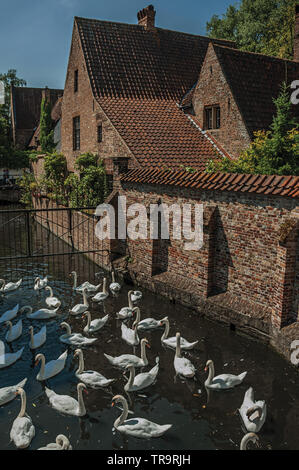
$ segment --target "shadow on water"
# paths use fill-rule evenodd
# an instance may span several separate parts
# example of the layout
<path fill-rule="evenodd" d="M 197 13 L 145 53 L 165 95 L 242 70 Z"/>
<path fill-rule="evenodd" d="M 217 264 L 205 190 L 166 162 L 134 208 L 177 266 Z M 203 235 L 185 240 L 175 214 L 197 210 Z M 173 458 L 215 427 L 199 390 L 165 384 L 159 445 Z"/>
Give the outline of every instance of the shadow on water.
<path fill-rule="evenodd" d="M 115 313 L 127 304 L 127 294 L 129 287 L 124 285 L 118 297 L 109 296 L 104 306 L 90 302 L 90 310 L 93 318 L 103 316 L 105 312 L 111 314 L 107 323 L 95 336 L 99 341 L 84 350 L 85 369 L 92 369 L 117 380 L 107 389 L 91 390 L 84 398 L 88 415 L 81 418 L 61 415 L 50 407 L 44 391 L 45 384 L 37 381 L 36 376 L 40 366 L 34 367 L 34 355 L 28 347 L 29 337 L 28 327 L 32 324 L 36 331 L 47 324 L 47 342 L 37 351 L 44 353 L 47 361 L 57 358 L 67 347 L 69 353 L 66 368 L 57 376 L 47 381 L 47 385 L 59 394 L 77 395 L 75 371 L 78 365 L 77 358 L 73 358 L 74 349 L 61 343 L 58 337 L 65 332 L 60 327 L 60 323 L 66 320 L 75 332 L 81 332 L 85 322 L 80 318 L 69 316 L 68 309 L 83 299 L 72 290 L 72 280 L 68 275 L 73 270 L 77 270 L 80 283 L 87 280 L 97 285 L 99 267 L 82 255 L 72 255 L 14 262 L 0 262 L 0 278 L 11 280 L 23 279 L 22 289 L 0 297 L 0 314 L 17 304 L 30 305 L 35 309 L 45 306 L 46 291 L 37 292 L 33 290 L 34 277 L 49 274 L 49 284 L 62 303 L 59 316 L 53 320 L 43 321 L 29 321 L 23 313 L 23 334 L 11 347 L 15 351 L 25 346 L 22 358 L 11 367 L 0 371 L 0 387 L 16 384 L 26 376 L 27 412 L 31 417 L 36 428 L 36 434 L 30 448 L 35 449 L 55 440 L 57 434 L 62 433 L 68 436 L 74 449 L 143 449 L 147 450 L 220 449 L 237 449 L 244 433 L 237 411 L 249 386 L 254 387 L 256 399 L 265 399 L 268 407 L 267 421 L 259 434 L 262 449 L 299 449 L 299 387 L 298 372 L 283 359 L 266 346 L 248 339 L 199 317 L 189 310 L 143 290 L 143 297 L 140 303 L 142 318 L 150 317 L 159 318 L 169 316 L 171 337 L 178 331 L 190 341 L 200 339 L 196 349 L 185 354 L 197 368 L 196 378 L 192 380 L 183 380 L 175 376 L 173 365 L 174 351 L 161 346 L 160 338 L 163 330 L 141 333 L 140 337 L 147 336 L 152 349 L 147 350 L 149 365 L 144 371 L 154 366 L 156 357 L 160 357 L 160 368 L 156 384 L 140 393 L 130 393 L 129 407 L 134 413 L 128 417 L 141 416 L 161 424 L 173 424 L 172 429 L 160 438 L 149 440 L 140 440 L 122 435 L 113 429 L 114 422 L 121 412 L 117 407 L 111 408 L 111 400 L 114 394 L 125 394 L 123 387 L 126 380 L 121 371 L 111 367 L 103 353 L 115 356 L 125 353 L 133 353 L 133 349 L 121 339 L 120 330 L 121 322 L 115 318 Z M 206 378 L 204 367 L 207 359 L 213 359 L 217 375 L 223 372 L 238 374 L 247 369 L 248 373 L 243 384 L 231 391 L 206 393 L 204 382 Z M 0 449 L 14 449 L 9 437 L 11 425 L 20 410 L 20 398 L 0 407 Z M 57 253 L 62 242 L 50 235 L 47 243 L 53 243 Z M 44 239 L 46 230 L 40 229 L 36 236 Z M 5 253 L 5 240 L 1 239 L 0 253 Z M 6 329 L 1 325 L 0 339 L 4 340 Z"/>

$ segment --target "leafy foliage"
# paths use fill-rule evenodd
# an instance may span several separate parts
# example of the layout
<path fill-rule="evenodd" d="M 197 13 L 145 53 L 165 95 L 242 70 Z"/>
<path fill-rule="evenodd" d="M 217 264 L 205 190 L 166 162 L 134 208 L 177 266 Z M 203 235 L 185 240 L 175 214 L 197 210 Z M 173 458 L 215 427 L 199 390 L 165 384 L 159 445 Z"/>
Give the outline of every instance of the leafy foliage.
<path fill-rule="evenodd" d="M 278 98 L 274 100 L 276 108 L 276 114 L 270 127 L 270 131 L 259 131 L 255 133 L 255 138 L 248 149 L 241 153 L 240 157 L 234 161 L 224 157 L 221 161 L 210 161 L 206 170 L 212 173 L 216 171 L 234 173 L 261 174 L 294 175 L 299 175 L 299 127 L 297 122 L 291 115 L 291 105 L 288 88 L 284 82 Z"/>
<path fill-rule="evenodd" d="M 19 87 L 22 86 L 26 86 L 26 82 L 24 79 L 18 78 L 16 74 L 18 72 L 14 69 L 9 69 L 7 73 L 1 73 L 0 76 L 0 81 L 4 81 L 5 93 L 5 103 L 4 105 L 0 105 L 0 117 L 4 118 L 5 119 L 7 123 L 7 127 L 9 128 L 10 122 L 9 105 L 10 107 L 10 90 L 11 86 L 15 86 Z"/>
<path fill-rule="evenodd" d="M 80 172 L 84 172 L 84 170 L 91 166 L 97 166 L 98 157 L 95 155 L 89 152 L 79 155 L 75 161 L 75 168 L 79 170 Z"/>
<path fill-rule="evenodd" d="M 293 45 L 294 15 L 296 0 L 243 0 L 238 4 L 230 5 L 221 19 L 218 15 L 213 15 L 211 19 L 207 24 L 207 33 L 210 37 L 226 39 L 235 41 L 239 49 L 248 51 L 261 53 L 289 59 L 293 59 Z"/>
<path fill-rule="evenodd" d="M 41 148 L 43 152 L 50 152 L 54 151 L 55 147 L 54 140 L 54 133 L 52 121 L 51 116 L 51 105 L 47 100 L 43 98 L 41 103 L 40 126 L 40 140 Z"/>

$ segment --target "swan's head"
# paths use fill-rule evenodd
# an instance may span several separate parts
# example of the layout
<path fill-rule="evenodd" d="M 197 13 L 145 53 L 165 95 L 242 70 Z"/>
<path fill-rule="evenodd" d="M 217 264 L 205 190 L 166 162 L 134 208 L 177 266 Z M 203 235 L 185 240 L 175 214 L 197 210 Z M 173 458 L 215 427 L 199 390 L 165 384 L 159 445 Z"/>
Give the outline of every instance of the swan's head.
<path fill-rule="evenodd" d="M 115 395 L 112 399 L 112 401 L 111 406 L 113 407 L 116 403 L 121 402 L 126 402 L 125 396 L 124 398 L 122 395 Z"/>
<path fill-rule="evenodd" d="M 18 396 L 16 395 L 20 395 L 25 391 L 20 387 L 18 387 L 16 390 L 15 395 Z"/>
<path fill-rule="evenodd" d="M 261 407 L 257 406 L 253 406 L 247 410 L 246 415 L 248 417 L 249 421 L 254 422 L 256 418 L 259 419 L 260 419 L 262 414 L 262 410 Z M 256 414 L 257 412 L 257 416 L 254 417 L 252 416 Z"/>
<path fill-rule="evenodd" d="M 3 324 L 7 327 L 8 327 L 12 326 L 12 322 L 11 321 L 7 321 Z"/>
<path fill-rule="evenodd" d="M 71 277 L 76 275 L 76 273 L 77 272 L 73 271 L 68 275 Z"/>
<path fill-rule="evenodd" d="M 242 441 L 245 441 L 247 443 L 251 442 L 260 447 L 259 441 L 259 437 L 255 433 L 251 432 L 249 433 L 248 433 L 243 437 Z"/>
<path fill-rule="evenodd" d="M 123 375 L 126 375 L 127 370 L 128 371 L 130 372 L 132 369 L 132 371 L 134 370 L 134 366 L 132 364 L 128 364 L 125 368 L 124 373 L 123 371 Z"/>
<path fill-rule="evenodd" d="M 212 360 L 208 360 L 205 367 L 204 371 L 207 372 L 207 371 L 209 368 L 209 367 L 213 365 L 213 361 Z"/>
<path fill-rule="evenodd" d="M 144 344 L 145 344 L 146 347 L 150 348 L 150 344 L 148 340 L 146 339 L 148 338 L 143 338 L 141 341 L 141 345 Z"/>
<path fill-rule="evenodd" d="M 164 318 L 160 320 L 159 326 L 163 326 L 163 323 L 164 325 L 167 321 L 168 323 L 168 317 L 167 316 L 165 317 Z"/>
<path fill-rule="evenodd" d="M 37 366 L 39 362 L 39 361 L 43 359 L 44 355 L 40 353 L 41 354 L 37 354 L 35 358 L 35 362 L 34 366 Z"/>
<path fill-rule="evenodd" d="M 76 357 L 82 354 L 83 354 L 81 349 L 76 349 L 74 353 L 74 357 Z"/>
<path fill-rule="evenodd" d="M 65 322 L 63 322 L 60 324 L 60 328 L 64 329 L 68 329 L 69 325 Z"/>
<path fill-rule="evenodd" d="M 79 393 L 81 390 L 84 391 L 85 394 L 88 395 L 88 393 L 86 385 L 84 383 L 80 383 L 77 385 L 77 389 Z"/>
<path fill-rule="evenodd" d="M 29 326 L 28 330 L 30 331 L 28 332 L 33 332 L 33 326 Z"/>

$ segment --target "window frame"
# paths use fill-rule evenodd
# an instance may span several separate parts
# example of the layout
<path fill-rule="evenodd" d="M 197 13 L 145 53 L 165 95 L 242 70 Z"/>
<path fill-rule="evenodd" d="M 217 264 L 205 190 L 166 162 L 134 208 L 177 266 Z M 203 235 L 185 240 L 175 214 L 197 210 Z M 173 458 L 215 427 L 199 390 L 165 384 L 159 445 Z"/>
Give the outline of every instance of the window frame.
<path fill-rule="evenodd" d="M 215 130 L 220 129 L 221 125 L 221 108 L 219 104 L 215 104 L 217 105 L 210 105 L 204 106 L 204 129 L 207 130 Z"/>
<path fill-rule="evenodd" d="M 74 93 L 78 92 L 78 70 L 77 68 L 74 72 Z"/>
<path fill-rule="evenodd" d="M 74 117 L 73 118 L 73 151 L 80 150 L 80 116 L 76 116 Z"/>
<path fill-rule="evenodd" d="M 97 126 L 97 142 L 100 143 L 103 141 L 103 128 L 102 123 L 98 123 Z"/>

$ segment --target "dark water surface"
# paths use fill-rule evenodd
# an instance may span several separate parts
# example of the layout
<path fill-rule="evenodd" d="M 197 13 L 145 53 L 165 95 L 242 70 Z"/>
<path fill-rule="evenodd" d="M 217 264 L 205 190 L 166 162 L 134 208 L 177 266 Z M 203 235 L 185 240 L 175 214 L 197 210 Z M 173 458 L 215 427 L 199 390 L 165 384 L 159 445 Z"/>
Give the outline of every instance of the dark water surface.
<path fill-rule="evenodd" d="M 113 423 L 121 412 L 117 407 L 111 408 L 112 395 L 124 393 L 125 379 L 120 371 L 110 366 L 103 353 L 115 356 L 134 351 L 121 339 L 120 322 L 114 314 L 127 304 L 127 293 L 131 286 L 124 285 L 118 298 L 110 296 L 103 306 L 90 302 L 90 310 L 94 319 L 107 313 L 111 314 L 108 323 L 94 335 L 99 341 L 84 350 L 85 369 L 97 370 L 108 378 L 117 378 L 109 389 L 89 390 L 88 396 L 83 395 L 88 415 L 81 418 L 62 415 L 50 407 L 43 385 L 35 379 L 40 366 L 34 367 L 34 353 L 30 352 L 28 327 L 33 324 L 35 331 L 47 324 L 47 342 L 36 352 L 42 352 L 48 361 L 56 358 L 67 348 L 69 353 L 66 368 L 55 377 L 47 381 L 47 385 L 57 393 L 70 395 L 77 399 L 76 385 L 78 381 L 74 373 L 78 366 L 77 358 L 73 359 L 73 347 L 68 347 L 59 341 L 59 336 L 65 332 L 59 326 L 62 321 L 67 321 L 71 326 L 73 332 L 82 332 L 83 325 L 82 318 L 68 316 L 68 309 L 81 301 L 82 296 L 73 292 L 69 273 L 74 269 L 78 271 L 79 284 L 87 280 L 95 284 L 99 283 L 94 274 L 99 271 L 98 267 L 82 255 L 37 259 L 33 261 L 21 260 L 13 263 L 0 261 L 0 278 L 15 281 L 23 277 L 22 289 L 0 297 L 0 314 L 17 304 L 32 306 L 34 310 L 46 306 L 44 300 L 49 293 L 44 290 L 37 294 L 33 289 L 33 281 L 36 276 L 49 275 L 49 284 L 62 302 L 59 316 L 55 319 L 43 321 L 29 321 L 23 313 L 23 335 L 12 346 L 13 352 L 25 346 L 22 358 L 9 368 L 0 370 L 0 387 L 16 384 L 26 377 L 27 411 L 36 427 L 36 434 L 29 449 L 35 449 L 55 440 L 56 435 L 62 433 L 68 436 L 74 449 L 141 449 L 145 450 L 237 449 L 244 433 L 237 409 L 241 406 L 245 391 L 253 385 L 256 399 L 265 399 L 268 407 L 267 420 L 259 434 L 262 449 L 299 449 L 299 372 L 268 347 L 201 318 L 189 310 L 143 290 L 143 297 L 140 303 L 142 318 L 153 317 L 159 319 L 167 315 L 170 320 L 170 337 L 178 331 L 189 341 L 200 340 L 197 348 L 186 354 L 197 368 L 196 378 L 192 380 L 176 379 L 173 365 L 174 351 L 162 347 L 160 340 L 163 330 L 141 333 L 140 337 L 146 336 L 150 342 L 151 348 L 146 350 L 149 361 L 148 371 L 154 364 L 156 356 L 160 357 L 160 369 L 156 384 L 139 393 L 130 394 L 132 402 L 129 406 L 136 416 L 147 418 L 160 424 L 173 424 L 173 428 L 162 437 L 150 440 L 143 440 L 125 436 L 113 430 Z M 208 359 L 214 359 L 216 375 L 226 372 L 238 374 L 246 370 L 248 374 L 243 384 L 229 391 L 206 393 L 204 382 L 207 376 L 203 368 Z M 9 436 L 11 426 L 20 409 L 20 397 L 0 408 L 0 449 L 14 449 Z M 45 230 L 41 229 L 34 234 L 38 243 L 45 239 Z M 48 240 L 59 251 L 61 242 L 50 236 Z M 1 257 L 6 251 L 6 241 L 2 236 L 0 250 Z M 6 327 L 0 326 L 0 339 L 4 340 Z M 141 353 L 139 346 L 135 353 Z"/>

